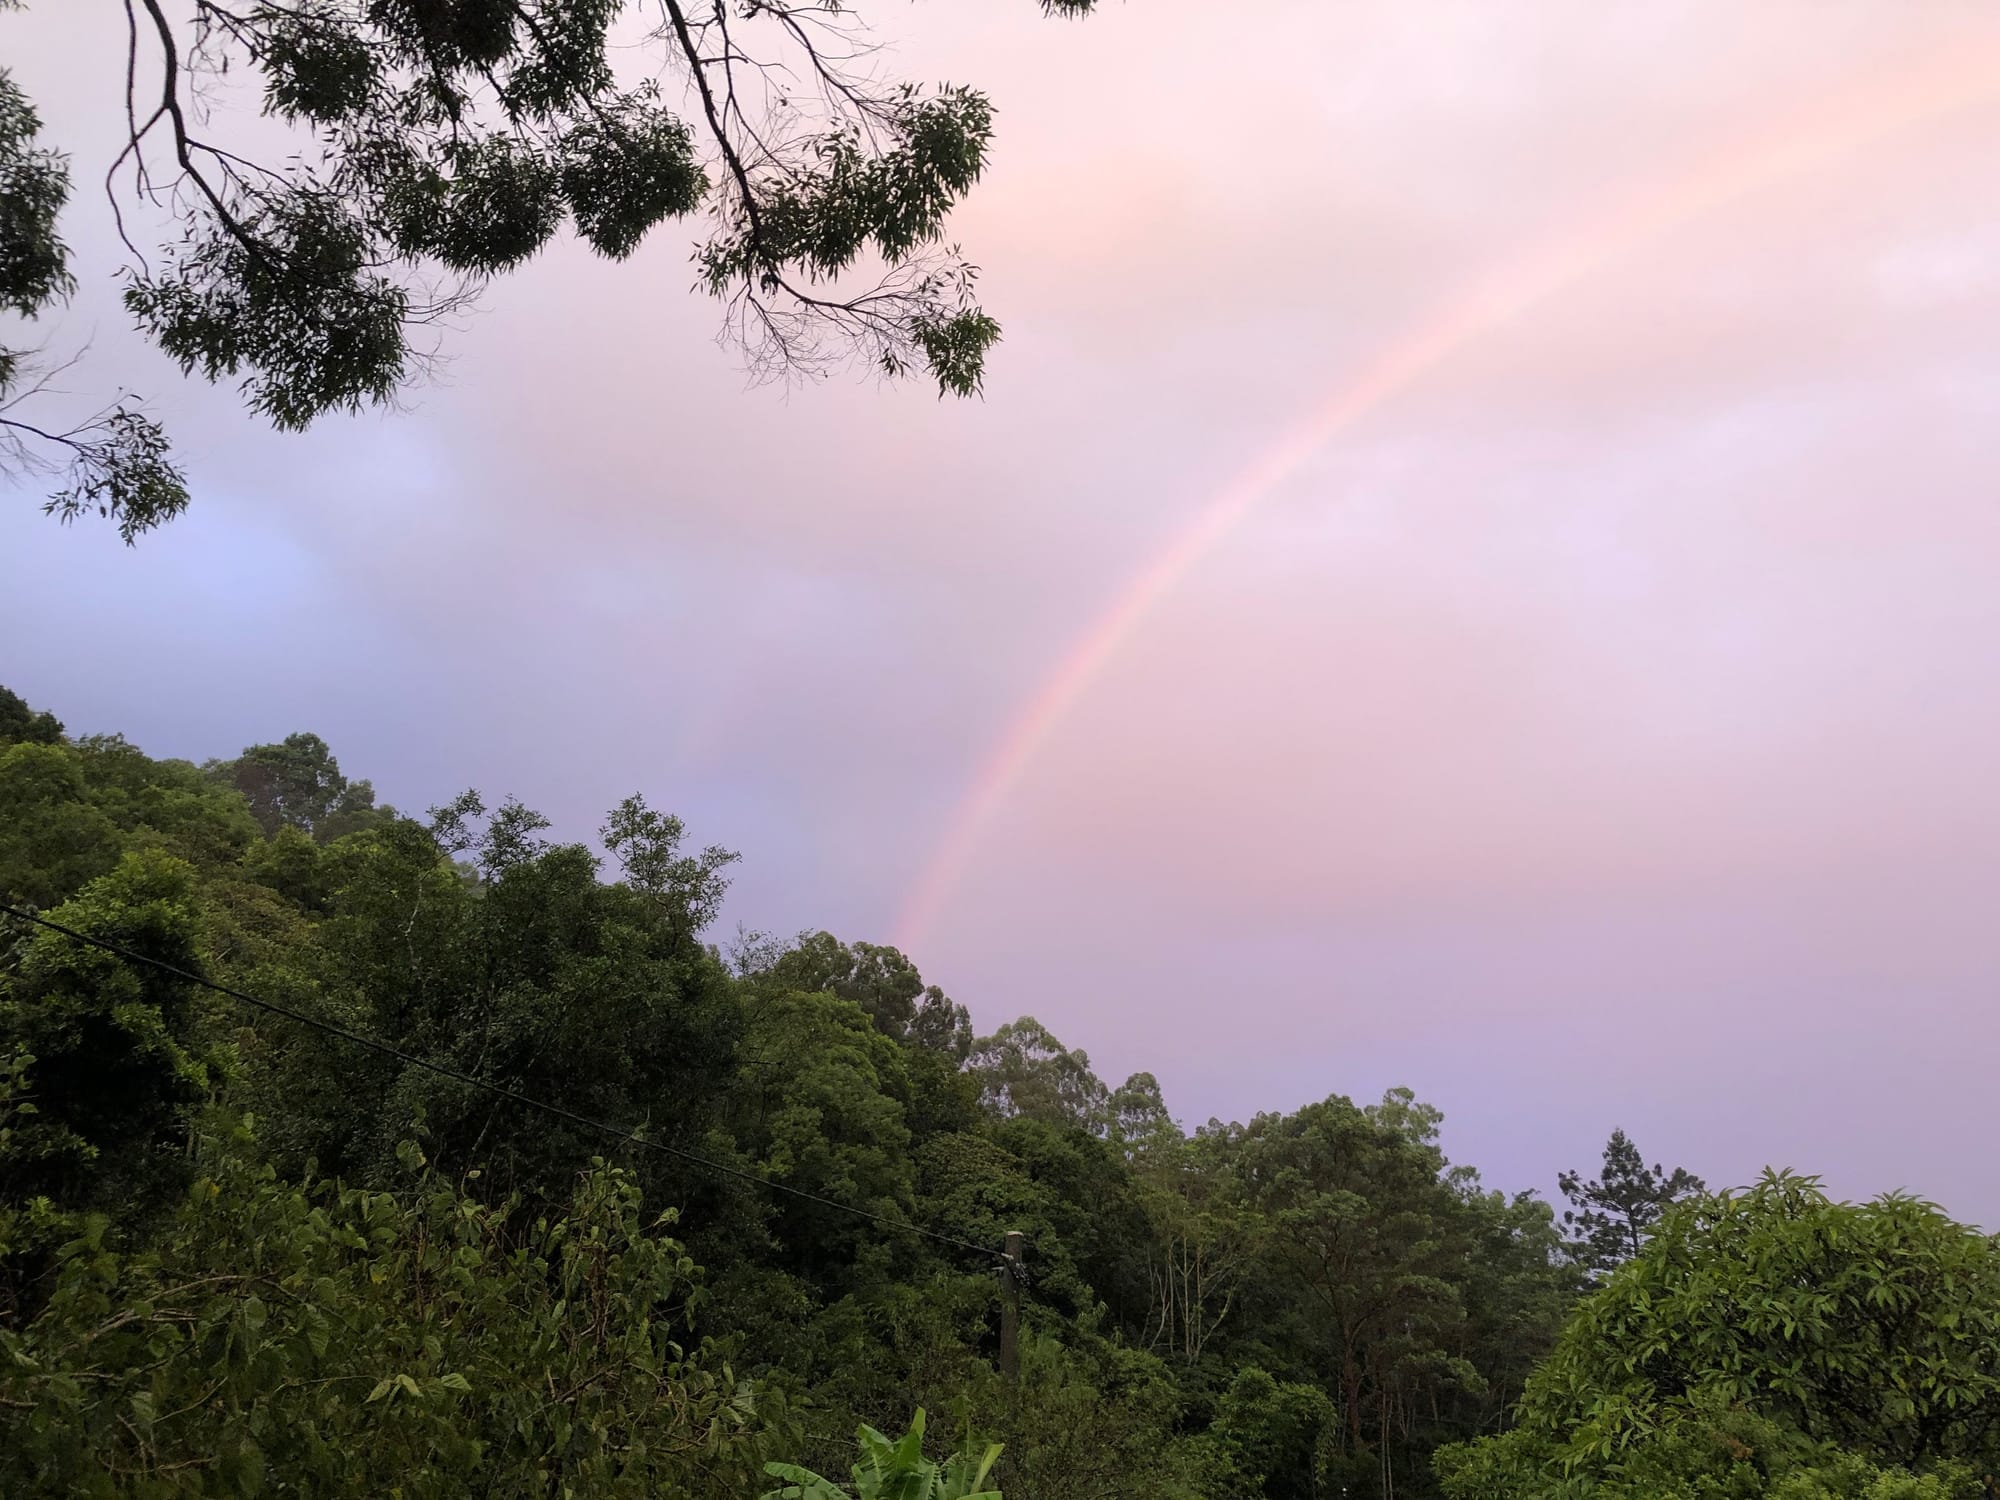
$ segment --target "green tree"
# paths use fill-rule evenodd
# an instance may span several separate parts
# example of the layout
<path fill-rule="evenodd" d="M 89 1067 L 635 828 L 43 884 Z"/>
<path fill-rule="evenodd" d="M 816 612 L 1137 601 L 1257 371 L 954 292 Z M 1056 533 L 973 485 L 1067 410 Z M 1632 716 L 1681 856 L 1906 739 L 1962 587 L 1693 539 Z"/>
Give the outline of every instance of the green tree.
<path fill-rule="evenodd" d="M 1460 1201 L 1462 1264 L 1454 1274 L 1465 1316 L 1455 1332 L 1454 1349 L 1480 1373 L 1483 1389 L 1461 1392 L 1460 1400 L 1439 1410 L 1428 1435 L 1432 1441 L 1452 1440 L 1496 1429 L 1519 1398 L 1532 1371 L 1553 1346 L 1580 1288 L 1551 1206 L 1531 1193 L 1506 1194 L 1482 1189 L 1473 1173 L 1456 1168 L 1451 1178 Z"/>
<path fill-rule="evenodd" d="M 819 995 L 789 993 L 758 1002 L 743 1038 L 743 1066 L 730 1108 L 734 1140 L 763 1177 L 840 1203 L 901 1219 L 909 1216 L 914 1177 L 902 1101 L 909 1093 L 901 1049 L 875 1031 L 857 1005 Z M 768 1223 L 778 1264 L 821 1278 L 866 1252 L 883 1238 L 875 1225 L 786 1194 L 771 1202 Z"/>
<path fill-rule="evenodd" d="M 947 392 L 975 392 L 998 327 L 975 300 L 976 269 L 944 241 L 946 217 L 985 169 L 993 110 L 978 91 L 886 81 L 865 59 L 874 51 L 846 5 L 770 0 L 742 6 L 612 0 L 204 0 L 181 26 L 163 0 L 132 0 L 131 49 L 104 61 L 127 79 L 126 139 L 107 167 L 112 196 L 170 208 L 177 229 L 165 249 L 130 264 L 125 302 L 142 328 L 189 373 L 240 380 L 251 407 L 282 428 L 302 428 L 323 413 L 389 401 L 425 367 L 431 331 L 473 300 L 485 282 L 528 261 L 566 225 L 603 257 L 625 259 L 657 224 L 707 210 L 711 229 L 696 253 L 697 281 L 725 302 L 728 326 L 763 373 L 811 373 L 852 360 L 894 376 L 921 367 Z M 71 280 L 55 221 L 68 192 L 67 162 L 38 141 L 35 111 L 12 83 L 0 78 L 0 304 L 31 317 L 68 291 Z M 38 432 L 13 418 L 1 432 L 76 452 L 83 468 L 50 505 L 63 516 L 100 508 L 130 536 L 182 510 L 187 493 L 158 428 L 126 408 L 82 433 Z M 209 83 L 246 78 L 294 149 L 257 155 L 274 126 L 233 130 L 228 108 L 201 108 Z M 621 79 L 616 32 L 630 15 L 652 61 Z M 1040 0 L 1043 11 L 1081 15 L 1095 0 Z"/>
<path fill-rule="evenodd" d="M 1061 1339 L 1048 1335 L 1023 1336 L 1019 1384 L 1007 1407 L 1010 1443 L 1000 1465 L 1002 1489 L 1041 1500 L 1095 1500 L 1128 1495 L 1173 1500 L 1196 1500 L 1192 1480 L 1199 1462 L 1174 1433 L 1185 1402 L 1166 1365 L 1157 1358 L 1073 1328 Z"/>
<path fill-rule="evenodd" d="M 1964 1493 L 1962 1464 L 1978 1475 L 2000 1471 L 2000 1241 L 1950 1220 L 1933 1206 L 1896 1194 L 1860 1206 L 1833 1202 L 1812 1179 L 1773 1172 L 1750 1189 L 1687 1201 L 1666 1214 L 1643 1249 L 1578 1306 L 1556 1348 L 1529 1381 L 1515 1431 L 1440 1453 L 1439 1471 L 1457 1500 L 1567 1500 L 1571 1497 L 1724 1496 Z M 1911 1477 L 1935 1473 L 1932 1491 Z"/>
<path fill-rule="evenodd" d="M 1108 1096 L 1106 1103 L 1107 1130 L 1111 1139 L 1122 1147 L 1132 1159 L 1142 1158 L 1150 1153 L 1170 1152 L 1184 1137 L 1166 1105 L 1161 1087 L 1152 1073 L 1133 1074 Z"/>
<path fill-rule="evenodd" d="M 188 762 L 152 760 L 118 735 L 89 735 L 70 742 L 56 734 L 0 738 L 0 893 L 43 906 L 68 898 L 89 879 L 108 870 L 123 849 L 155 846 L 206 870 L 235 863 L 258 839 L 258 828 L 239 795 L 213 783 Z M 45 714 L 25 716 L 30 728 L 55 722 Z"/>
<path fill-rule="evenodd" d="M 1255 1272 L 1264 1229 L 1262 1218 L 1252 1207 L 1230 1157 L 1232 1146 L 1224 1131 L 1204 1130 L 1191 1139 L 1156 1140 L 1135 1164 L 1150 1231 L 1144 1239 L 1149 1302 L 1140 1337 L 1145 1346 L 1190 1367 L 1198 1363 L 1236 1310 L 1245 1279 Z"/>
<path fill-rule="evenodd" d="M 335 841 L 326 851 L 327 916 L 318 929 L 316 999 L 335 1018 L 429 1061 L 630 1130 L 646 1129 L 671 1139 L 701 1135 L 725 1101 L 744 1020 L 719 959 L 699 941 L 700 887 L 681 893 L 600 880 L 599 859 L 585 846 L 544 841 L 545 818 L 511 800 L 486 817 L 481 799 L 469 794 L 438 813 L 436 828 L 391 819 Z M 330 1096 L 299 1087 L 281 1061 L 302 1041 L 273 1026 L 274 1079 L 308 1097 L 327 1098 L 334 1112 L 301 1133 L 288 1166 L 311 1156 L 371 1183 L 383 1181 L 399 1138 L 420 1122 L 429 1154 L 457 1170 L 479 1165 L 502 1185 L 542 1201 L 562 1193 L 580 1165 L 603 1146 L 599 1135 L 414 1066 L 355 1054 L 342 1043 L 311 1043 L 298 1051 L 316 1074 L 335 1069 L 343 1087 Z M 654 1197 L 705 1206 L 713 1183 L 658 1154 L 637 1169 Z M 470 855 L 475 879 L 453 862 L 457 854 Z"/>
<path fill-rule="evenodd" d="M 1325 1492 L 1320 1462 L 1326 1435 L 1338 1425 L 1338 1415 L 1327 1393 L 1316 1385 L 1278 1381 L 1254 1364 L 1238 1371 L 1219 1403 L 1209 1433 L 1225 1451 L 1247 1491 L 1276 1500 L 1315 1500 Z"/>
<path fill-rule="evenodd" d="M 1705 1191 L 1703 1180 L 1678 1166 L 1670 1174 L 1657 1164 L 1648 1168 L 1635 1145 L 1621 1128 L 1614 1130 L 1604 1149 L 1601 1178 L 1585 1182 L 1578 1170 L 1559 1173 L 1559 1188 L 1574 1207 L 1563 1212 L 1563 1222 L 1573 1233 L 1573 1253 L 1581 1269 L 1599 1279 L 1642 1250 L 1647 1237 L 1672 1204 Z"/>
<path fill-rule="evenodd" d="M 111 1242 L 103 1218 L 88 1218 L 58 1256 L 53 1297 L 26 1328 L 0 1328 L 0 1490 L 11 1495 L 132 1496 L 292 1494 L 445 1497 L 465 1494 L 738 1497 L 753 1483 L 763 1416 L 756 1394 L 691 1336 L 701 1273 L 671 1233 L 672 1216 L 646 1216 L 631 1178 L 598 1163 L 578 1186 L 568 1210 L 526 1223 L 428 1176 L 389 1194 L 314 1179 L 290 1186 L 256 1163 L 253 1143 L 241 1138 L 212 1149 L 203 1173 L 156 1244 L 130 1251 Z"/>
<path fill-rule="evenodd" d="M 92 801 L 78 756 L 66 747 L 24 739 L 0 750 L 0 898 L 43 907 L 69 898 L 89 880 L 108 871 L 116 862 L 123 843 L 115 823 Z"/>
<path fill-rule="evenodd" d="M 152 760 L 119 734 L 84 736 L 74 743 L 78 764 L 94 805 L 101 809 L 134 844 L 156 844 L 201 869 L 214 869 L 237 862 L 259 839 L 259 826 L 241 796 L 184 760 Z"/>
<path fill-rule="evenodd" d="M 0 685 L 0 743 L 26 741 L 43 744 L 55 744 L 61 741 L 65 726 L 50 712 L 33 710 L 27 702 L 12 691 Z M 0 375 L 0 397 L 4 397 L 4 375 Z M 5 188 L 0 186 L 0 195 L 4 195 Z"/>
<path fill-rule="evenodd" d="M 1038 1313 L 1093 1329 L 1110 1317 L 1137 1326 L 1145 1307 L 1143 1256 L 1147 1228 L 1138 1196 L 1124 1163 L 1104 1141 L 1038 1120 L 1018 1119 L 990 1132 L 940 1133 L 918 1148 L 919 1204 L 925 1222 L 975 1244 L 998 1247 L 1010 1230 L 1025 1235 L 1032 1304 Z"/>
<path fill-rule="evenodd" d="M 1022 1117 L 1103 1134 L 1108 1128 L 1109 1091 L 1091 1069 L 1088 1055 L 1080 1049 L 1068 1049 L 1034 1017 L 1023 1017 L 976 1041 L 967 1064 L 981 1083 L 987 1107 L 1002 1117 Z"/>
<path fill-rule="evenodd" d="M 1243 1131 L 1236 1157 L 1267 1229 L 1270 1260 L 1311 1303 L 1322 1333 L 1318 1364 L 1336 1389 L 1348 1451 L 1357 1454 L 1387 1430 L 1414 1394 L 1481 1384 L 1476 1369 L 1452 1351 L 1453 1335 L 1465 1312 L 1454 1272 L 1463 1264 L 1457 1203 L 1444 1180 L 1445 1161 L 1436 1144 L 1438 1113 L 1398 1089 L 1367 1110 L 1338 1095 L 1287 1116 L 1260 1116 Z"/>
<path fill-rule="evenodd" d="M 876 1027 L 888 1036 L 949 1058 L 954 1064 L 963 1062 L 973 1046 L 968 1012 L 934 984 L 926 984 L 915 965 L 896 948 L 861 942 L 846 945 L 826 931 L 803 937 L 768 966 L 770 979 L 797 991 L 829 993 L 859 1004 Z"/>
<path fill-rule="evenodd" d="M 370 825 L 378 816 L 372 784 L 365 780 L 349 782 L 325 741 L 313 733 L 294 733 L 280 743 L 250 746 L 234 761 L 212 763 L 206 770 L 212 779 L 241 793 L 267 836 L 289 825 L 323 842 Z"/>
<path fill-rule="evenodd" d="M 606 848 L 619 863 L 627 886 L 654 902 L 683 936 L 691 936 L 713 924 L 729 885 L 723 872 L 741 856 L 718 846 L 708 846 L 697 855 L 681 853 L 686 828 L 679 818 L 650 809 L 636 793 L 615 807 L 600 831 Z"/>
<path fill-rule="evenodd" d="M 994 1473 L 1009 1494 L 1080 1499 L 1422 1493 L 1427 1457 L 1440 1442 L 1501 1426 L 1579 1285 L 1550 1209 L 1531 1197 L 1505 1197 L 1437 1149 L 1438 1115 L 1403 1090 L 1364 1110 L 1342 1100 L 1187 1137 L 1167 1109 L 1156 1079 L 1140 1073 L 1108 1091 L 1086 1059 L 1030 1020 L 1000 1029 L 960 1068 L 956 1046 L 934 1047 L 915 1023 L 961 1012 L 892 949 L 818 936 L 724 960 L 705 940 L 734 857 L 693 845 L 679 821 L 631 797 L 606 817 L 605 856 L 554 836 L 546 817 L 469 793 L 434 811 L 428 824 L 363 807 L 352 832 L 338 829 L 350 783 L 318 741 L 266 747 L 248 783 L 266 822 L 235 785 L 114 736 L 0 745 L 0 874 L 63 920 L 390 1045 L 417 1063 L 12 923 L 0 935 L 0 1324 L 48 1335 L 32 1355 L 52 1385 L 0 1388 L 0 1421 L 40 1400 L 118 1469 L 93 1470 L 52 1426 L 24 1430 L 37 1467 L 32 1485 L 0 1453 L 0 1490 L 327 1489 L 314 1445 L 347 1443 L 397 1408 L 385 1447 L 420 1480 L 404 1488 L 464 1489 L 447 1431 L 484 1445 L 525 1416 L 512 1466 L 482 1472 L 496 1492 L 615 1492 L 594 1433 L 551 1438 L 563 1403 L 522 1383 L 614 1379 L 578 1345 L 576 1360 L 547 1366 L 534 1339 L 554 1338 L 542 1311 L 525 1355 L 482 1343 L 471 1391 L 443 1384 L 455 1338 L 427 1309 L 521 1325 L 480 1301 L 442 1302 L 436 1252 L 474 1256 L 494 1295 L 523 1307 L 514 1254 L 544 1286 L 556 1264 L 553 1239 L 576 1230 L 575 1192 L 605 1146 L 597 1129 L 438 1075 L 424 1062 L 545 1100 L 673 1149 L 622 1148 L 625 1176 L 646 1201 L 684 1204 L 686 1255 L 714 1268 L 701 1328 L 718 1343 L 676 1356 L 710 1371 L 725 1356 L 755 1386 L 758 1409 L 810 1411 L 811 1421 L 768 1437 L 776 1454 L 828 1473 L 823 1435 L 861 1422 L 888 1430 L 918 1403 L 934 1411 L 963 1404 L 979 1430 L 1006 1431 L 1010 1446 Z M 295 1312 L 237 1281 L 217 1281 L 209 1302 L 162 1278 L 238 1277 L 270 1244 L 319 1269 L 285 1292 L 423 1356 L 367 1371 L 265 1346 L 245 1320 Z M 1830 1458 L 1794 1432 L 1785 1500 L 1943 1500 L 1944 1470 Z M 866 1210 L 968 1243 L 996 1248 L 1010 1229 L 1028 1237 L 1019 1384 L 994 1372 L 1001 1293 L 988 1257 L 844 1212 Z M 225 1382 L 234 1426 L 154 1407 L 167 1436 L 100 1441 L 117 1403 L 159 1378 L 164 1399 Z M 1653 1448 L 1651 1494 L 1682 1497 L 1672 1474 L 1727 1441 L 1769 1446 L 1734 1408 Z M 353 1262 L 297 1247 L 298 1215 L 385 1238 Z M 204 1100 L 257 1119 L 256 1139 L 189 1150 Z M 611 1431 L 682 1442 L 642 1413 L 647 1389 L 682 1400 L 673 1384 L 635 1388 L 634 1402 L 600 1410 Z M 145 1322 L 147 1338 L 204 1330 L 187 1348 L 158 1344 L 105 1363 L 84 1346 Z M 193 1245 L 182 1217 L 162 1212 L 190 1172 L 219 1189 Z M 676 1495 L 707 1493 L 693 1471 L 628 1452 L 632 1479 Z M 414 1139 L 460 1190 L 413 1188 L 404 1147 Z M 339 1381 L 337 1411 L 296 1409 L 292 1382 Z M 249 1413 L 256 1398 L 305 1425 L 273 1440 Z M 756 1482 L 730 1432 L 731 1495 Z M 475 1244 L 446 1233 L 443 1217 L 479 1223 Z M 237 1362 L 269 1362 L 277 1394 Z M 729 1170 L 718 1174 L 672 1153 L 692 1150 Z"/>
<path fill-rule="evenodd" d="M 0 345 L 0 472 L 60 474 L 61 478 L 45 509 L 66 519 L 91 511 L 116 519 L 125 540 L 182 512 L 188 499 L 184 477 L 170 458 L 164 432 L 133 405 L 119 402 L 78 420 L 41 426 L 20 416 L 20 403 L 40 394 L 64 366 L 37 363 L 35 350 Z M 70 194 L 68 158 L 40 141 L 40 116 L 7 71 L 0 68 L 0 309 L 30 320 L 67 299 L 75 284 L 67 249 L 57 231 L 57 219 Z M 0 701 L 0 738 L 8 735 L 6 705 Z M 0 10 L 17 9 L 20 0 L 0 0 Z"/>
<path fill-rule="evenodd" d="M 131 962 L 53 931 L 39 930 L 24 943 L 17 971 L 0 987 L 0 1057 L 32 1056 L 19 1085 L 35 1111 L 19 1151 L 0 1165 L 0 1202 L 18 1204 L 45 1195 L 70 1208 L 115 1205 L 131 1216 L 168 1195 L 183 1176 L 192 1113 L 205 1097 L 211 1079 L 196 1042 L 190 984 L 149 964 Z M 198 971 L 201 962 L 191 868 L 159 851 L 134 851 L 51 914 L 55 921 L 185 971 Z"/>

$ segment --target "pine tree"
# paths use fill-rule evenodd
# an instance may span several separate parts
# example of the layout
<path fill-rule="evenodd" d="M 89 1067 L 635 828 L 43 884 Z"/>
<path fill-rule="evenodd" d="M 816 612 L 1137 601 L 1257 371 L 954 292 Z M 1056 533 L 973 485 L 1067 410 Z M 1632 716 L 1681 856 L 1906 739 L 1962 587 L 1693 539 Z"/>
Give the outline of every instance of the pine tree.
<path fill-rule="evenodd" d="M 1563 1212 L 1563 1223 L 1572 1231 L 1571 1254 L 1593 1280 L 1601 1280 L 1622 1263 L 1637 1255 L 1667 1208 L 1680 1199 L 1705 1192 L 1704 1180 L 1678 1166 L 1670 1173 L 1657 1163 L 1648 1169 L 1636 1145 L 1621 1128 L 1614 1130 L 1604 1150 L 1601 1179 L 1585 1182 L 1577 1170 L 1559 1173 L 1559 1188 L 1575 1207 Z"/>

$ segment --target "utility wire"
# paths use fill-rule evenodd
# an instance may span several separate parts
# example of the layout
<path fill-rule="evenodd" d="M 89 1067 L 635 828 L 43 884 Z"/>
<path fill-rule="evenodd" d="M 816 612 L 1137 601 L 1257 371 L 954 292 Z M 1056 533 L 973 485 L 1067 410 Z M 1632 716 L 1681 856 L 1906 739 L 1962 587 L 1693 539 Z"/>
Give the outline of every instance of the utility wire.
<path fill-rule="evenodd" d="M 1011 1259 L 1005 1253 L 899 1219 L 849 1205 L 806 1190 L 780 1183 L 688 1150 L 631 1133 L 604 1122 L 412 1054 L 380 1040 L 212 980 L 131 948 L 79 931 L 29 911 L 0 902 L 0 912 L 132 962 L 139 963 L 272 1014 L 306 1025 L 418 1068 L 627 1142 L 790 1196 L 995 1259 L 1005 1264 Z"/>

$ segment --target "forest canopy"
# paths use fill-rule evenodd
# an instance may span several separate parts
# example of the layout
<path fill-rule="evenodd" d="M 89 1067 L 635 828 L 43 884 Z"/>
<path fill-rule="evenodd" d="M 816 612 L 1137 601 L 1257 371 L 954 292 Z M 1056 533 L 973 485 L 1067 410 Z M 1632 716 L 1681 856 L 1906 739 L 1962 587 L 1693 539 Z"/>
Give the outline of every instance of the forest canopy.
<path fill-rule="evenodd" d="M 635 795 L 608 812 L 596 845 L 564 841 L 526 804 L 469 792 L 417 819 L 384 804 L 310 733 L 200 764 L 152 758 L 118 735 L 84 736 L 0 689 L 0 1087 L 0 1492 L 79 1495 L 544 1493 L 702 1496 L 998 1493 L 1021 1498 L 1443 1496 L 1458 1500 L 1647 1496 L 1972 1500 L 2000 1464 L 2000 1253 L 1991 1239 L 1907 1198 L 1845 1206 L 1791 1175 L 1717 1195 L 1614 1134 L 1597 1179 L 1568 1172 L 1569 1226 L 1537 1195 L 1497 1193 L 1440 1148 L 1441 1114 L 1406 1089 L 1183 1129 L 1150 1074 L 1111 1084 L 1032 1016 L 977 1036 L 970 1013 L 894 948 L 815 934 L 711 940 L 734 856 Z M 1017 1374 L 1001 1368 L 1009 1283 L 1021 1289 Z M 997 1254 L 1013 1231 L 1027 1244 L 1018 1281 Z"/>

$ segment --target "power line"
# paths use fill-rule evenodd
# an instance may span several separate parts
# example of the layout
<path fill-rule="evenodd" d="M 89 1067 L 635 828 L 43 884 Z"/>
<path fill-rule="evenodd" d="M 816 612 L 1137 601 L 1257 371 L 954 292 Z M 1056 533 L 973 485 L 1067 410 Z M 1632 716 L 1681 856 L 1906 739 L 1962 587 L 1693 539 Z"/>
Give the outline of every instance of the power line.
<path fill-rule="evenodd" d="M 688 1150 L 643 1137 L 562 1107 L 415 1055 L 380 1040 L 206 978 L 168 962 L 1 902 L 0 912 L 132 962 L 139 963 L 272 1014 L 298 1022 L 418 1068 L 641 1147 L 657 1151 L 713 1171 L 851 1215 L 1007 1262 L 1007 1254 L 899 1219 L 849 1205 L 806 1190 L 780 1183 Z"/>

